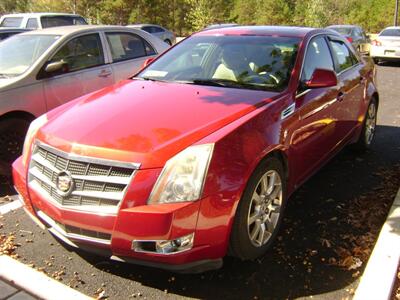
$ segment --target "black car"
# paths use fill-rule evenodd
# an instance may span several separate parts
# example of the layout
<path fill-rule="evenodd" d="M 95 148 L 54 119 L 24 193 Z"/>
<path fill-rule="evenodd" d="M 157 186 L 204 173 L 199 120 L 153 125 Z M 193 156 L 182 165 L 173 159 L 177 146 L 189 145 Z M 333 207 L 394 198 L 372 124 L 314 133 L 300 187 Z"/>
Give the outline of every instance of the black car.
<path fill-rule="evenodd" d="M 14 35 L 17 34 L 24 32 L 29 31 L 29 29 L 17 28 L 0 28 L 0 41 L 4 40 L 9 37 Z"/>
<path fill-rule="evenodd" d="M 356 50 L 360 53 L 365 54 L 369 52 L 370 42 L 370 38 L 360 26 L 352 25 L 332 25 L 327 27 L 328 29 L 332 29 L 346 37 Z"/>

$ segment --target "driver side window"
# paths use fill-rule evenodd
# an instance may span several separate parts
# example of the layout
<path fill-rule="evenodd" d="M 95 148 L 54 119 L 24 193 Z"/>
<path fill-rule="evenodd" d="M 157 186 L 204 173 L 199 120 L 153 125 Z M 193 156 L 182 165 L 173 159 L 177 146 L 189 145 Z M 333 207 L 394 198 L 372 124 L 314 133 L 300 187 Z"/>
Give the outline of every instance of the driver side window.
<path fill-rule="evenodd" d="M 325 39 L 323 36 L 319 36 L 310 40 L 304 60 L 303 69 L 301 77 L 301 81 L 304 82 L 310 80 L 315 69 L 319 69 L 334 70 L 334 66 L 331 54 Z"/>
<path fill-rule="evenodd" d="M 104 57 L 100 38 L 98 34 L 90 34 L 75 38 L 65 44 L 53 57 L 50 62 L 55 62 L 62 61 L 68 64 L 67 72 L 72 72 L 101 65 L 104 64 Z"/>

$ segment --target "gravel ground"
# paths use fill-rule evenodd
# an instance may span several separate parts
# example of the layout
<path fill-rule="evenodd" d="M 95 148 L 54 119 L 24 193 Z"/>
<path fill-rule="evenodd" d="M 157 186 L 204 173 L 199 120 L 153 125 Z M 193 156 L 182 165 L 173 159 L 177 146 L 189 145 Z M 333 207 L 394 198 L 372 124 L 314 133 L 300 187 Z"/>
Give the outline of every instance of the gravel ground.
<path fill-rule="evenodd" d="M 170 299 L 198 298 L 217 299 L 223 298 L 236 299 L 299 299 L 312 297 L 316 299 L 350 299 L 361 275 L 392 202 L 400 185 L 400 106 L 398 102 L 398 89 L 400 74 L 400 66 L 386 65 L 378 67 L 378 80 L 381 97 L 376 141 L 371 150 L 364 155 L 356 155 L 346 148 L 296 192 L 289 201 L 283 225 L 274 247 L 262 258 L 254 262 L 244 262 L 231 258 L 226 258 L 222 269 L 198 275 L 175 274 L 155 269 L 113 262 L 82 252 L 72 252 L 60 245 L 49 233 L 41 231 L 21 210 L 5 215 L 0 221 L 0 251 L 9 254 L 90 296 L 102 295 L 112 299 L 142 298 L 153 299 L 165 298 Z"/>

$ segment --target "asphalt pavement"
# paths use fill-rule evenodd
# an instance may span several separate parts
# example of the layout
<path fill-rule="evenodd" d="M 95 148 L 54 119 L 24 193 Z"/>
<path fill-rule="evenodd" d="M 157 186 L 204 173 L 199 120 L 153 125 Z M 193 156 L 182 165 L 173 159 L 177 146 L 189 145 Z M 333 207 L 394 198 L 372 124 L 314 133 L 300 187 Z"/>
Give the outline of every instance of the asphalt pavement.
<path fill-rule="evenodd" d="M 146 298 L 151 299 L 176 299 L 193 298 L 216 299 L 297 299 L 313 297 L 313 299 L 351 299 L 388 210 L 400 184 L 400 100 L 399 96 L 400 74 L 400 64 L 378 66 L 378 86 L 380 94 L 380 102 L 376 139 L 371 150 L 361 155 L 345 149 L 307 182 L 292 196 L 286 209 L 284 222 L 274 247 L 262 258 L 254 262 L 245 262 L 229 257 L 225 258 L 223 269 L 196 275 L 176 274 L 156 269 L 114 262 L 82 252 L 73 252 L 61 245 L 47 232 L 41 230 L 29 219 L 21 209 L 7 214 L 0 220 L 0 234 L 15 236 L 14 243 L 19 244 L 14 252 L 21 261 L 34 267 L 90 296 L 101 295 L 110 299 Z"/>

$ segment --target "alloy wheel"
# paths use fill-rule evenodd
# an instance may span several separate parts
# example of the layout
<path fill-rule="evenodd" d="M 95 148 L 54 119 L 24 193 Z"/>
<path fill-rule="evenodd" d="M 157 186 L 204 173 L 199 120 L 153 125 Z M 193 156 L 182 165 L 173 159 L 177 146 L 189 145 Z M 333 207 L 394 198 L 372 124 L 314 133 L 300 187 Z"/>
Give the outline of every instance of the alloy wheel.
<path fill-rule="evenodd" d="M 270 170 L 265 173 L 257 184 L 253 193 L 248 213 L 247 224 L 248 233 L 251 243 L 256 247 L 261 247 L 268 242 L 277 226 L 281 210 L 282 202 L 282 181 L 278 172 L 274 170 Z"/>
<path fill-rule="evenodd" d="M 375 133 L 376 121 L 376 106 L 374 102 L 371 102 L 368 108 L 368 111 L 366 115 L 365 126 L 365 141 L 367 145 L 371 144 L 372 141 Z"/>

